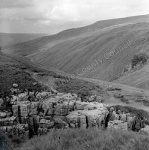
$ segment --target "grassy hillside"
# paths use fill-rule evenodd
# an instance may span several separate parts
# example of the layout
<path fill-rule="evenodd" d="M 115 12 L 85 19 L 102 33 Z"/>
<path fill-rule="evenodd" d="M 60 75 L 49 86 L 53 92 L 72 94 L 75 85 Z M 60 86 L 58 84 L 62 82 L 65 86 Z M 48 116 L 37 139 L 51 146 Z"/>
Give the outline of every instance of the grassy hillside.
<path fill-rule="evenodd" d="M 35 39 L 46 35 L 42 34 L 21 34 L 17 33 L 19 34 L 15 33 L 0 33 L 0 45 L 2 49 L 6 48 L 7 47 L 12 46 L 12 45 L 24 42 Z"/>
<path fill-rule="evenodd" d="M 26 42 L 14 46 L 9 48 L 7 48 L 7 53 L 12 53 L 24 55 L 27 55 L 43 51 L 47 50 L 57 44 L 68 39 L 73 39 L 79 36 L 85 35 L 83 36 L 91 35 L 96 32 L 98 31 L 99 32 L 102 28 L 102 31 L 107 30 L 109 30 L 112 26 L 112 28 L 117 26 L 118 25 L 128 24 L 140 22 L 145 22 L 149 20 L 149 15 L 143 15 L 141 16 L 129 17 L 125 18 L 115 19 L 99 21 L 94 23 L 94 24 L 79 28 L 77 28 L 65 30 L 57 34 L 50 36 L 46 36 L 26 43 Z"/>
<path fill-rule="evenodd" d="M 23 90 L 26 89 L 35 89 L 35 85 L 34 87 L 33 83 L 36 82 L 37 82 L 32 76 L 31 72 L 36 71 L 36 70 L 40 71 L 39 69 L 34 67 L 30 62 L 30 65 L 28 61 L 28 63 L 24 63 L 26 62 L 22 60 L 24 59 L 19 59 L 21 60 L 20 62 L 18 57 L 17 60 L 2 53 L 0 53 L 0 98 L 2 95 L 2 97 L 6 95 L 8 96 L 9 94 L 10 88 L 12 88 L 13 83 L 15 83 L 19 84 L 19 88 Z M 38 84 L 36 91 L 37 90 L 41 91 L 39 90 L 43 89 L 42 85 Z"/>
<path fill-rule="evenodd" d="M 13 83 L 15 83 L 19 84 L 19 88 L 23 90 L 24 89 L 32 89 L 39 90 L 39 91 L 47 87 L 55 86 L 56 89 L 61 92 L 71 92 L 81 94 L 85 94 L 90 95 L 92 91 L 92 90 L 96 90 L 97 92 L 102 93 L 107 93 L 105 92 L 107 91 L 103 92 L 103 90 L 100 86 L 90 82 L 77 79 L 68 78 L 67 76 L 61 75 L 60 76 L 59 72 L 53 71 L 54 69 L 50 71 L 43 69 L 32 63 L 27 59 L 23 57 L 19 56 L 12 56 L 1 53 L 0 54 L 0 96 L 7 95 L 12 87 Z M 35 86 L 34 85 L 35 82 L 38 82 L 39 84 Z"/>
<path fill-rule="evenodd" d="M 118 78 L 126 65 L 130 63 L 130 61 L 135 53 L 143 52 L 148 53 L 148 46 L 149 26 L 148 19 L 149 21 L 149 16 L 147 15 L 145 16 L 131 17 L 127 18 L 110 20 L 106 21 L 100 21 L 88 26 L 76 29 L 72 29 L 64 31 L 52 36 L 48 36 L 20 44 L 14 46 L 4 50 L 6 53 L 23 55 L 28 57 L 34 62 L 40 64 L 43 68 L 46 67 L 46 69 L 52 67 L 70 74 L 74 74 L 75 76 L 84 77 L 94 78 L 99 80 L 112 81 Z"/>
<path fill-rule="evenodd" d="M 136 133 L 111 130 L 103 131 L 99 129 L 77 129 L 73 130 L 69 129 L 67 130 L 61 130 L 57 131 L 53 130 L 49 134 L 45 136 L 37 137 L 24 144 L 19 150 L 70 150 L 77 150 L 75 149 L 82 150 L 98 150 L 96 149 L 105 150 L 148 150 L 149 148 L 149 138 L 147 135 L 143 135 Z"/>
<path fill-rule="evenodd" d="M 149 27 L 149 23 L 139 23 L 135 24 L 127 25 L 112 29 L 102 32 L 100 31 L 88 36 L 82 36 L 72 40 L 67 40 L 56 45 L 51 47 L 47 50 L 31 56 L 29 58 L 33 60 L 36 63 L 40 63 L 44 67 L 48 67 L 47 66 L 55 68 L 74 75 L 76 76 L 93 78 L 108 81 L 112 81 L 119 77 L 119 76 L 126 65 L 129 64 L 135 53 L 143 52 L 148 53 L 148 45 Z"/>
<path fill-rule="evenodd" d="M 141 69 L 131 73 L 127 74 L 123 76 L 114 82 L 122 84 L 136 87 L 144 89 L 149 89 L 149 66 L 148 64 L 142 68 Z"/>

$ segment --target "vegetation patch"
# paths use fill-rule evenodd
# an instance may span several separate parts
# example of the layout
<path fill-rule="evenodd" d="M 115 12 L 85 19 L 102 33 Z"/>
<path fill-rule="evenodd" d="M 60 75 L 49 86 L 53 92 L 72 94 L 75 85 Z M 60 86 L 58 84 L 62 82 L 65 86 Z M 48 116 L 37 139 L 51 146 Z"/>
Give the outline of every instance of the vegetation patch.
<path fill-rule="evenodd" d="M 138 53 L 140 54 L 136 54 L 134 55 L 132 61 L 131 59 L 131 63 L 132 69 L 136 67 L 138 65 L 143 65 L 147 63 L 149 56 L 147 54 L 143 53 Z"/>
<path fill-rule="evenodd" d="M 77 150 L 75 149 L 82 150 L 129 150 L 148 150 L 149 148 L 149 137 L 138 133 L 128 132 L 129 131 L 111 130 L 90 129 L 67 129 L 65 130 L 57 130 L 59 131 L 52 130 L 48 135 L 34 138 L 27 142 L 28 143 L 23 144 L 22 148 L 19 149 L 22 150 L 70 150 Z"/>
<path fill-rule="evenodd" d="M 102 88 L 100 86 L 93 83 L 91 83 L 89 82 L 76 79 L 72 79 L 71 78 L 67 79 L 57 79 L 56 82 L 55 80 L 56 88 L 59 92 L 70 93 L 75 93 L 81 96 L 91 96 L 93 93 L 95 91 L 100 94 L 102 94 L 104 92 Z"/>

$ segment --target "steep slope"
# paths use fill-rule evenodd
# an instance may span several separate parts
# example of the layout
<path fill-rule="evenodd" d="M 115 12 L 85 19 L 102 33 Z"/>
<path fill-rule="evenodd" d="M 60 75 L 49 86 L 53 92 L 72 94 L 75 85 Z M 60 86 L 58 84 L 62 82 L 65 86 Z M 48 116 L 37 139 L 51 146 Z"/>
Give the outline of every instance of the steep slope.
<path fill-rule="evenodd" d="M 6 52 L 12 54 L 18 54 L 26 56 L 27 55 L 35 53 L 39 53 L 48 50 L 55 45 L 64 41 L 67 39 L 73 39 L 83 35 L 85 36 L 94 34 L 95 33 L 98 31 L 98 33 L 101 29 L 106 30 L 111 29 L 108 27 L 112 27 L 119 25 L 132 24 L 130 23 L 144 22 L 149 21 L 149 15 L 143 15 L 141 16 L 137 16 L 124 18 L 107 20 L 99 21 L 91 25 L 79 28 L 69 29 L 61 32 L 57 34 L 51 36 L 47 36 L 40 38 L 27 42 L 20 44 L 18 44 L 12 47 L 6 49 Z"/>
<path fill-rule="evenodd" d="M 30 89 L 39 90 L 44 89 L 42 88 L 46 86 L 50 87 L 53 86 L 60 92 L 64 92 L 68 93 L 70 92 L 80 94 L 87 95 L 92 93 L 100 96 L 103 97 L 104 103 L 112 105 L 119 105 L 133 107 L 141 109 L 148 111 L 148 105 L 149 91 L 122 85 L 120 84 L 103 81 L 93 79 L 85 78 L 69 78 L 67 74 L 65 75 L 61 75 L 61 72 L 58 71 L 53 69 L 52 71 L 48 71 L 36 66 L 36 65 L 31 63 L 28 59 L 18 56 L 11 56 L 0 53 L 0 97 L 1 97 L 6 94 L 8 94 L 8 92 L 12 86 L 13 83 L 18 83 L 20 89 Z M 39 86 L 35 87 L 33 83 L 37 82 Z M 114 97 L 119 94 L 119 97 Z M 126 99 L 125 100 L 121 99 L 122 97 Z"/>
<path fill-rule="evenodd" d="M 76 29 L 72 29 L 64 31 L 52 36 L 48 36 L 40 38 L 27 42 L 19 44 L 4 50 L 5 53 L 16 54 L 25 56 L 29 58 L 34 62 L 43 68 L 49 69 L 54 68 L 57 70 L 60 70 L 78 77 L 84 77 L 97 79 L 99 80 L 112 81 L 116 79 L 120 76 L 122 71 L 127 64 L 130 64 L 130 62 L 135 53 L 143 52 L 148 53 L 149 42 L 148 44 L 149 37 L 149 15 L 144 16 L 132 17 L 127 18 L 110 20 L 106 21 L 100 21 L 92 25 Z"/>
<path fill-rule="evenodd" d="M 149 27 L 149 23 L 139 23 L 135 24 L 131 24 L 122 26 L 118 26 L 113 29 L 102 31 L 100 31 L 88 36 L 81 36 L 74 39 L 70 39 L 60 43 L 54 46 L 43 52 L 28 56 L 33 62 L 41 64 L 44 67 L 53 67 L 57 69 L 61 70 L 67 73 L 73 74 L 76 76 L 86 77 L 93 78 L 101 80 L 112 81 L 120 75 L 124 67 L 125 66 L 130 63 L 130 61 L 135 53 L 142 52 L 148 52 L 148 45 Z"/>
<path fill-rule="evenodd" d="M 123 76 L 118 79 L 119 80 L 117 80 L 113 82 L 118 83 L 131 86 L 140 88 L 145 89 L 149 89 L 149 65 L 147 64 L 146 66 L 141 69 L 136 71 Z"/>
<path fill-rule="evenodd" d="M 12 45 L 24 42 L 35 39 L 46 35 L 44 34 L 24 34 L 10 33 L 0 33 L 0 45 L 2 49 L 12 46 Z"/>

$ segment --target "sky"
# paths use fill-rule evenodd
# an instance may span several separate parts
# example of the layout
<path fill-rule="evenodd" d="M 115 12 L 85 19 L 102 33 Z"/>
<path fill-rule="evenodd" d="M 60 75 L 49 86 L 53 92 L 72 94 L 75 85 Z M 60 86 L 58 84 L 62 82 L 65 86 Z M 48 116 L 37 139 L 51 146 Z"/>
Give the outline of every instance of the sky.
<path fill-rule="evenodd" d="M 140 15 L 149 14 L 149 0 L 0 0 L 0 32 L 15 33 L 39 33 L 54 34 L 61 31 L 66 29 L 79 27 L 91 24 L 97 21 L 102 20 L 125 17 L 130 16 L 135 16 Z"/>

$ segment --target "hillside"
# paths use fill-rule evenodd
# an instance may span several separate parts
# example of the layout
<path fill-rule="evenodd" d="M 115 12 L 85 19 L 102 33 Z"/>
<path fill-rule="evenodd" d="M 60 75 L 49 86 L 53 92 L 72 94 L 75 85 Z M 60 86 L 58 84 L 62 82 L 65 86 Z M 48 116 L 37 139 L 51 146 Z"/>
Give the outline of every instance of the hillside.
<path fill-rule="evenodd" d="M 148 135 L 143 135 L 136 133 L 129 132 L 116 130 L 111 131 L 107 130 L 104 131 L 100 129 L 77 129 L 73 130 L 67 129 L 69 130 L 62 130 L 54 131 L 56 130 L 51 131 L 48 135 L 43 136 L 34 138 L 23 145 L 20 149 L 21 150 L 33 150 L 37 149 L 44 150 L 58 150 L 62 149 L 69 150 L 76 150 L 76 146 L 78 150 L 85 150 L 83 149 L 90 150 L 98 150 L 96 149 L 105 150 L 124 150 L 128 149 L 133 150 L 147 150 L 149 149 L 149 145 L 148 144 L 149 140 Z"/>
<path fill-rule="evenodd" d="M 100 21 L 88 26 L 76 29 L 72 29 L 64 31 L 52 36 L 48 36 L 27 42 L 19 44 L 4 50 L 6 53 L 13 54 L 17 54 L 25 56 L 29 58 L 34 62 L 47 69 L 51 67 L 65 72 L 70 74 L 74 74 L 75 76 L 91 78 L 107 81 L 112 81 L 118 78 L 126 65 L 130 63 L 130 59 L 131 60 L 135 53 L 143 52 L 148 54 L 148 46 L 149 26 L 148 19 L 149 21 L 149 16 L 148 15 L 144 16 L 132 17 L 127 18 L 110 20 L 106 21 Z"/>
<path fill-rule="evenodd" d="M 103 91 L 103 90 L 100 86 L 93 83 L 77 79 L 68 78 L 67 76 L 61 75 L 60 76 L 59 72 L 54 71 L 54 69 L 50 71 L 41 68 L 32 63 L 27 59 L 23 57 L 19 56 L 12 56 L 1 53 L 0 54 L 0 80 L 1 78 L 0 87 L 0 97 L 4 96 L 9 95 L 9 92 L 12 87 L 13 83 L 17 83 L 18 84 L 20 89 L 23 90 L 27 89 L 30 90 L 36 90 L 38 91 L 47 89 L 47 87 L 55 86 L 56 87 L 58 91 L 69 92 L 79 93 L 81 94 L 85 93 L 89 94 L 93 90 L 98 90 L 96 91 L 100 93 L 103 92 L 106 96 L 106 91 Z M 35 86 L 34 87 L 34 83 L 39 83 Z M 64 82 L 66 83 L 64 85 L 63 81 Z"/>
<path fill-rule="evenodd" d="M 149 89 L 149 66 L 147 63 L 147 65 L 140 69 L 136 71 L 125 75 L 119 78 L 118 80 L 114 81 L 114 82 L 122 84 L 131 86 L 136 87 L 143 89 Z"/>
<path fill-rule="evenodd" d="M 33 53 L 48 50 L 56 44 L 66 40 L 67 39 L 73 39 L 77 37 L 82 35 L 86 36 L 87 35 L 91 35 L 94 33 L 103 29 L 102 31 L 107 30 L 109 30 L 114 27 L 114 29 L 117 25 L 122 26 L 126 24 L 128 24 L 140 22 L 144 22 L 149 21 L 149 15 L 144 15 L 140 16 L 137 16 L 124 18 L 107 20 L 99 21 L 94 23 L 94 24 L 79 28 L 76 28 L 65 30 L 57 34 L 51 36 L 47 36 L 31 41 L 16 45 L 7 49 L 7 53 L 12 53 L 24 55 L 28 55 Z"/>
<path fill-rule="evenodd" d="M 43 34 L 21 34 L 17 33 L 19 34 L 15 33 L 0 33 L 0 45 L 2 49 L 9 47 L 16 44 L 24 42 L 35 39 L 46 35 Z"/>
<path fill-rule="evenodd" d="M 33 62 L 41 64 L 42 66 L 51 67 L 58 69 L 70 74 L 74 74 L 76 76 L 93 78 L 108 81 L 112 81 L 119 76 L 126 65 L 130 63 L 130 61 L 135 53 L 143 52 L 148 53 L 148 39 L 149 31 L 148 33 L 149 23 L 139 23 L 135 24 L 127 25 L 102 32 L 97 32 L 89 36 L 78 37 L 72 40 L 66 40 L 54 46 L 43 52 L 34 55 L 28 56 Z"/>
<path fill-rule="evenodd" d="M 70 93 L 68 92 L 84 95 L 96 94 L 97 95 L 102 96 L 103 102 L 112 105 L 119 105 L 133 107 L 141 109 L 148 111 L 148 102 L 149 94 L 148 90 L 143 90 L 124 85 L 115 83 L 98 80 L 86 78 L 71 78 L 66 74 L 61 75 L 63 74 L 61 72 L 51 68 L 51 70 L 46 70 L 36 65 L 31 63 L 28 59 L 21 57 L 12 56 L 1 53 L 0 54 L 0 72 L 1 70 L 0 79 L 1 77 L 0 88 L 1 96 L 9 91 L 12 86 L 13 83 L 18 83 L 20 88 L 25 89 L 27 88 L 32 89 L 39 90 L 43 88 L 43 87 L 49 87 L 54 86 L 59 92 Z M 38 87 L 34 87 L 32 83 L 38 82 L 40 86 Z"/>

